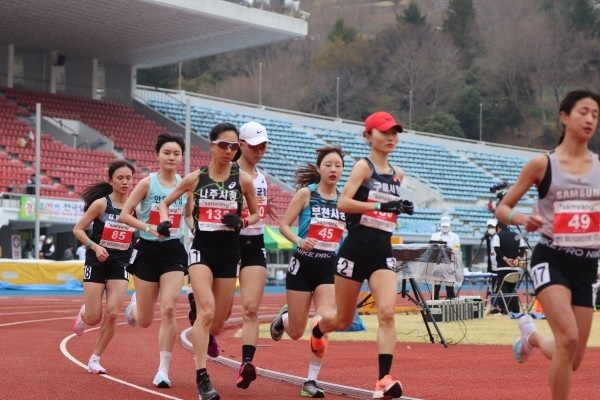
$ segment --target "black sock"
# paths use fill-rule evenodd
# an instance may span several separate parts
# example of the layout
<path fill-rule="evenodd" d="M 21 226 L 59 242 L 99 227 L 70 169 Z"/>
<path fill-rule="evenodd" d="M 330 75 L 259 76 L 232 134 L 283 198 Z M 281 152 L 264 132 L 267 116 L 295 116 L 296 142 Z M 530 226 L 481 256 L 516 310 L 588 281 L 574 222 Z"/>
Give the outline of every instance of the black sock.
<path fill-rule="evenodd" d="M 388 375 L 391 368 L 393 358 L 393 354 L 379 354 L 378 356 L 379 372 L 379 379 L 381 379 L 386 375 Z"/>
<path fill-rule="evenodd" d="M 243 345 L 242 348 L 242 362 L 252 362 L 256 349 L 256 347 L 251 345 Z"/>
<path fill-rule="evenodd" d="M 314 327 L 312 331 L 313 336 L 318 339 L 322 338 L 324 335 L 324 334 L 320 329 L 318 323 L 314 326 Z"/>
<path fill-rule="evenodd" d="M 205 378 L 208 376 L 206 368 L 196 369 L 196 382 L 200 382 Z"/>

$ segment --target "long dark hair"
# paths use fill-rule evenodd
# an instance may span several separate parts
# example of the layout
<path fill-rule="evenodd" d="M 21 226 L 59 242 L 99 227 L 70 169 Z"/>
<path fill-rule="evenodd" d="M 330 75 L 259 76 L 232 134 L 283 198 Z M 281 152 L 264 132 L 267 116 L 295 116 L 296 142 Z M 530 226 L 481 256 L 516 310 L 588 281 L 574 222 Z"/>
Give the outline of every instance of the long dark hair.
<path fill-rule="evenodd" d="M 317 153 L 317 159 L 315 164 L 307 162 L 305 166 L 299 167 L 294 173 L 294 182 L 298 189 L 312 183 L 316 183 L 320 182 L 321 176 L 318 170 L 318 168 L 321 164 L 325 156 L 334 152 L 340 156 L 342 160 L 342 165 L 344 165 L 344 158 L 345 154 L 340 146 L 333 146 L 335 147 L 328 146 L 315 150 Z"/>
<path fill-rule="evenodd" d="M 596 93 L 589 90 L 575 90 L 566 94 L 560 104 L 559 109 L 559 116 L 562 111 L 569 116 L 573 108 L 578 101 L 585 98 L 590 98 L 595 101 L 600 108 L 600 95 Z M 558 144 L 561 144 L 564 140 L 566 128 L 561 122 L 562 128 L 561 136 L 558 141 Z"/>
<path fill-rule="evenodd" d="M 112 193 L 113 189 L 111 184 L 107 182 L 98 182 L 93 184 L 88 185 L 82 192 L 80 197 L 84 202 L 84 211 L 86 211 L 95 200 L 102 198 Z M 126 167 L 130 169 L 134 175 L 135 169 L 131 164 L 126 161 L 122 160 L 118 160 L 110 164 L 108 168 L 108 178 L 111 180 L 116 170 L 122 167 Z"/>

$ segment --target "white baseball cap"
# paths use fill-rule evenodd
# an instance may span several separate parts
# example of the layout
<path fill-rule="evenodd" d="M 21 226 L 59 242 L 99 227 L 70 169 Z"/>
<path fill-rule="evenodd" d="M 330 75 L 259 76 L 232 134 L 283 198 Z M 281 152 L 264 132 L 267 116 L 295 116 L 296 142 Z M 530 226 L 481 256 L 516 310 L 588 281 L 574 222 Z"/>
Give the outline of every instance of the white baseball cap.
<path fill-rule="evenodd" d="M 491 226 L 495 227 L 497 226 L 497 222 L 499 222 L 495 219 L 488 219 L 487 224 L 487 226 Z"/>
<path fill-rule="evenodd" d="M 255 146 L 265 142 L 271 143 L 268 137 L 267 131 L 265 127 L 261 124 L 257 122 L 251 121 L 242 125 L 240 129 L 240 140 L 247 142 L 250 146 Z"/>
<path fill-rule="evenodd" d="M 451 224 L 451 218 L 448 216 L 442 216 L 440 220 L 440 225 L 443 227 L 449 227 Z"/>

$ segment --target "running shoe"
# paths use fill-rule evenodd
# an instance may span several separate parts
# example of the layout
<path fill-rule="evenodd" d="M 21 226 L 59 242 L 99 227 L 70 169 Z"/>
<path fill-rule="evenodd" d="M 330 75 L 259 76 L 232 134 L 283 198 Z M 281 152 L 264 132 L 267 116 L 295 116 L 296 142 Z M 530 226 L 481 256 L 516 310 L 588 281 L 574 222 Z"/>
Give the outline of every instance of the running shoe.
<path fill-rule="evenodd" d="M 167 374 L 162 371 L 159 370 L 155 376 L 153 380 L 153 385 L 159 388 L 171 388 L 171 382 L 169 379 Z"/>
<path fill-rule="evenodd" d="M 220 349 L 216 340 L 215 336 L 211 335 L 209 335 L 209 344 L 207 350 L 207 355 L 213 358 L 214 358 L 218 357 L 220 353 Z"/>
<path fill-rule="evenodd" d="M 82 320 L 81 316 L 85 311 L 85 304 L 83 304 L 80 309 L 80 310 L 78 314 L 73 321 L 73 330 L 76 335 L 81 336 L 84 332 L 87 326 L 83 320 Z"/>
<path fill-rule="evenodd" d="M 284 333 L 283 314 L 287 313 L 289 308 L 285 304 L 280 310 L 278 314 L 272 321 L 270 327 L 270 333 L 273 340 L 278 341 L 281 339 Z"/>
<path fill-rule="evenodd" d="M 88 366 L 87 368 L 89 373 L 98 374 L 106 374 L 106 369 L 101 366 L 99 362 L 100 361 L 99 357 L 96 358 L 92 356 L 89 360 L 88 362 Z"/>
<path fill-rule="evenodd" d="M 401 398 L 403 391 L 401 383 L 399 381 L 395 380 L 389 375 L 385 375 L 383 378 L 376 382 L 375 391 L 374 389 L 373 398 L 376 399 L 392 399 Z"/>
<path fill-rule="evenodd" d="M 316 382 L 313 380 L 309 380 L 304 383 L 301 393 L 302 398 L 303 397 L 316 398 L 323 398 L 325 397 L 325 393 L 323 389 L 317 386 Z"/>
<path fill-rule="evenodd" d="M 529 357 L 535 350 L 535 348 L 529 344 L 529 339 L 532 334 L 537 330 L 533 319 L 530 314 L 526 314 L 519 319 L 519 327 L 521 334 L 519 338 L 515 342 L 513 345 L 513 352 L 516 360 L 520 363 L 525 362 Z"/>
<path fill-rule="evenodd" d="M 322 317 L 317 315 L 313 317 L 310 327 L 311 331 L 310 332 L 310 337 L 309 341 L 311 350 L 316 357 L 321 358 L 324 356 L 326 350 L 327 344 L 324 336 L 318 340 L 313 334 L 313 330 Z"/>
<path fill-rule="evenodd" d="M 197 387 L 199 395 L 199 400 L 221 400 L 221 397 L 217 391 L 213 388 L 208 375 L 204 376 L 199 383 L 197 381 Z"/>
<path fill-rule="evenodd" d="M 244 362 L 240 367 L 238 373 L 237 386 L 238 388 L 247 389 L 250 385 L 251 382 L 255 380 L 257 376 L 256 372 L 256 368 L 254 366 L 251 362 Z"/>
<path fill-rule="evenodd" d="M 136 321 L 133 315 L 133 310 L 135 306 L 136 308 L 136 293 L 134 292 L 128 305 L 125 311 L 125 316 L 128 323 L 131 327 L 135 327 L 136 325 Z"/>
<path fill-rule="evenodd" d="M 193 292 L 189 292 L 188 295 L 188 300 L 190 305 L 190 309 L 188 313 L 188 318 L 191 325 L 193 326 L 197 316 L 197 313 L 195 300 Z"/>

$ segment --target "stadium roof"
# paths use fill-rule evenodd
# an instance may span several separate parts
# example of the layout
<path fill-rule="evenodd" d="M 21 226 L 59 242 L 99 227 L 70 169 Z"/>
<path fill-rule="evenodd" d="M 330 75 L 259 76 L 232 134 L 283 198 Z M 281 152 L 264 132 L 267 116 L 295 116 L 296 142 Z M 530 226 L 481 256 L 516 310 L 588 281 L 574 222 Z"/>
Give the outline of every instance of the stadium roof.
<path fill-rule="evenodd" d="M 80 59 L 97 58 L 101 64 L 132 65 L 140 67 L 148 67 L 171 64 L 180 61 L 204 57 L 220 53 L 306 36 L 308 24 L 304 20 L 220 0 L 0 0 L 0 42 L 14 44 L 17 52 L 25 50 L 54 50 L 68 58 Z"/>

